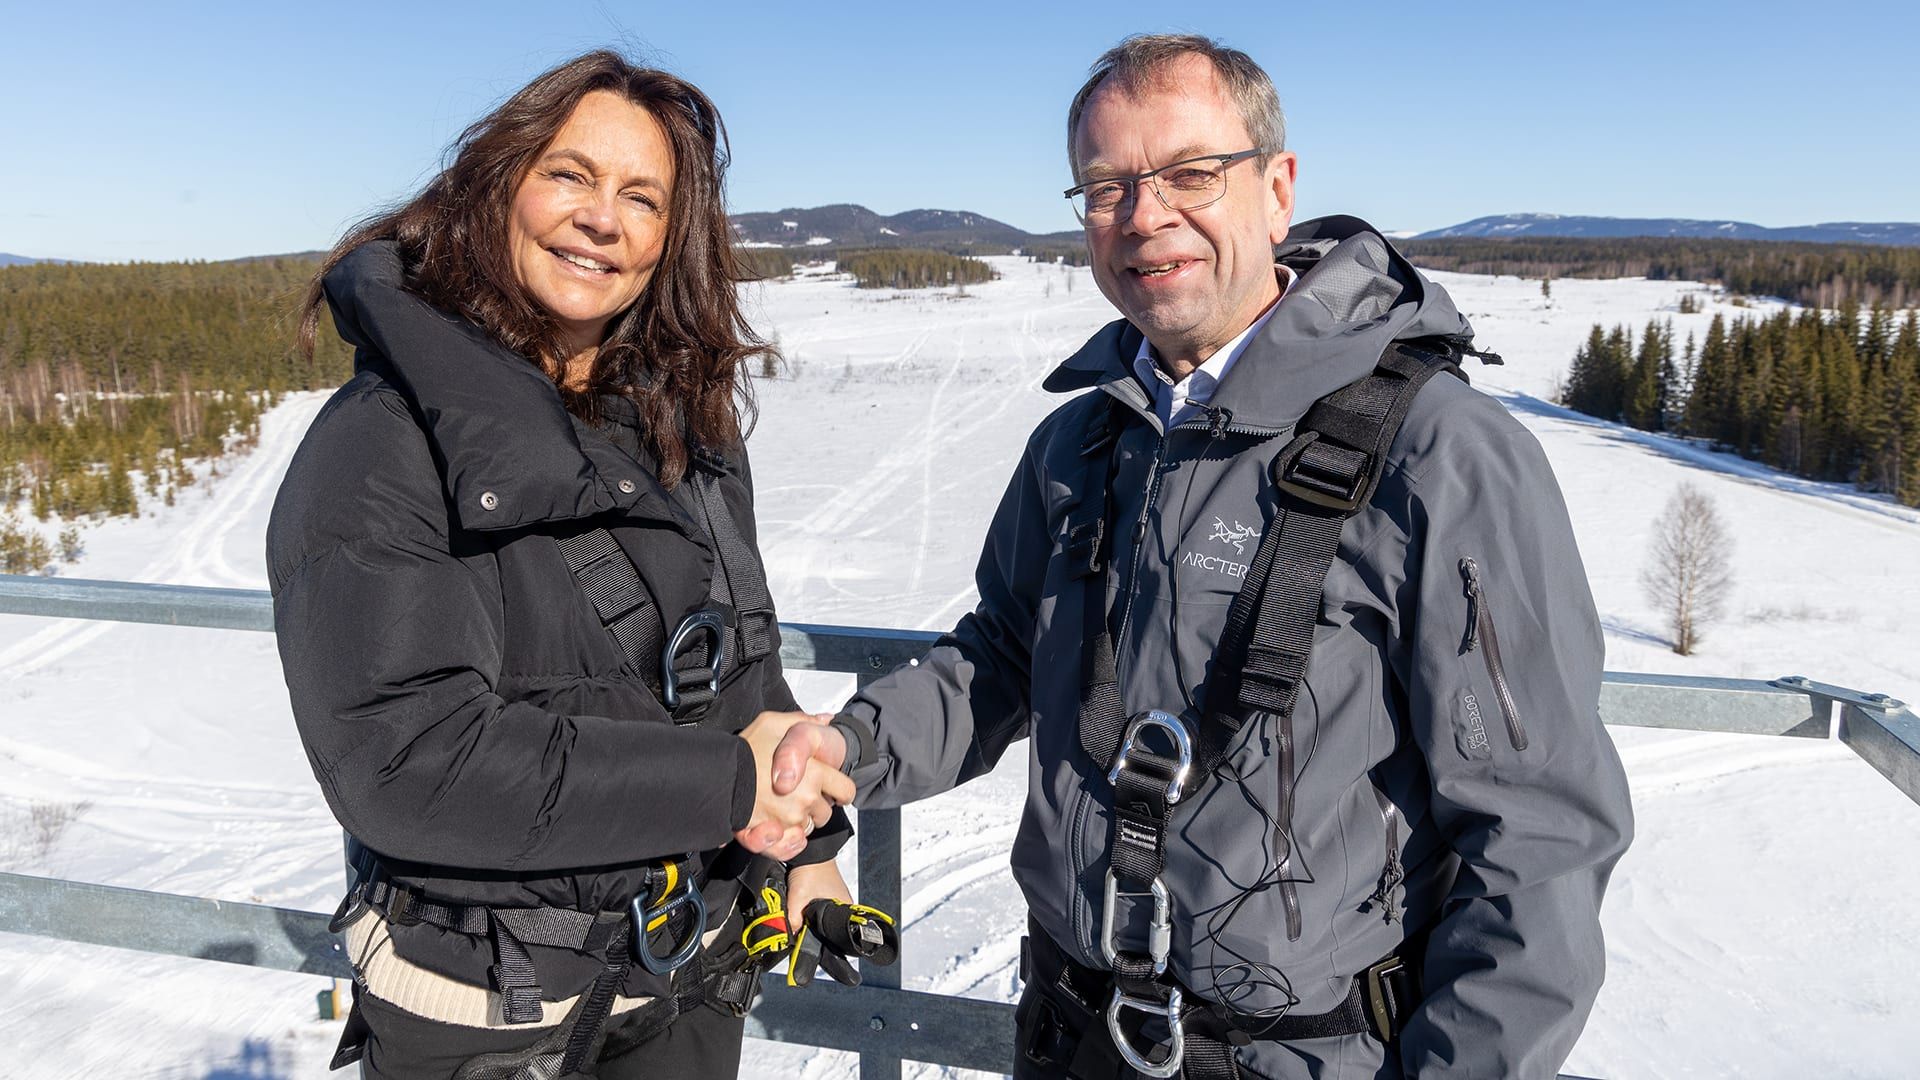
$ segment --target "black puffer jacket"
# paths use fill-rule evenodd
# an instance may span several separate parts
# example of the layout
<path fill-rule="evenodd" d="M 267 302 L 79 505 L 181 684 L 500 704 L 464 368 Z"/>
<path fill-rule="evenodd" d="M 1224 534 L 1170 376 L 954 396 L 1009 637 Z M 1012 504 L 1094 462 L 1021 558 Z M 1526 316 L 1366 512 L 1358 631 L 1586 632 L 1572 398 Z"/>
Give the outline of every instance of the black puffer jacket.
<path fill-rule="evenodd" d="M 272 514 L 267 547 L 280 650 L 300 735 L 328 803 L 347 831 L 378 853 L 396 880 L 435 900 L 506 907 L 557 906 L 586 911 L 623 910 L 649 861 L 693 851 L 713 856 L 751 816 L 756 765 L 737 733 L 763 709 L 795 709 L 776 654 L 725 670 L 720 694 L 698 726 L 678 727 L 609 634 L 567 567 L 554 537 L 605 527 L 634 561 L 669 627 L 707 604 L 716 555 L 687 483 L 665 491 L 649 469 L 632 426 L 595 430 L 569 415 L 546 376 L 469 323 L 436 310 L 403 289 L 401 259 L 392 244 L 370 243 L 343 260 L 324 280 L 338 329 L 356 349 L 356 375 L 323 408 L 294 458 Z M 484 984 L 487 944 L 424 925 L 396 927 L 396 948 L 415 963 Z M 750 478 L 743 447 L 697 464 L 716 473 L 722 500 L 751 548 L 755 541 Z M 596 966 L 564 955 L 541 976 L 549 997 L 577 992 Z M 851 832 L 838 814 L 798 862 L 828 859 Z M 717 926 L 733 896 L 724 882 L 708 887 Z"/>

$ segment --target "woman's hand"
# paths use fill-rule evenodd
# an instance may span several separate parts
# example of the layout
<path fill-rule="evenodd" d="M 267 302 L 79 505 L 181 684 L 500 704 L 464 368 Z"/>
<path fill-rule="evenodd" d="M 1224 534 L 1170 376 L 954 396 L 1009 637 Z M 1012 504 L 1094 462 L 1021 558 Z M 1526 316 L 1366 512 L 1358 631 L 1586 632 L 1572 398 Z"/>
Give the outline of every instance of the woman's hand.
<path fill-rule="evenodd" d="M 783 860 L 794 858 L 804 848 L 812 829 L 827 822 L 835 805 L 850 802 L 856 792 L 850 777 L 815 758 L 799 764 L 797 775 L 779 775 L 779 785 L 786 793 L 775 795 L 774 751 L 790 729 L 802 724 L 823 725 L 832 720 L 832 714 L 762 712 L 740 735 L 751 747 L 756 767 L 756 802 L 748 826 L 736 833 L 736 840 L 749 850 Z M 796 766 L 783 762 L 783 771 L 791 774 Z"/>
<path fill-rule="evenodd" d="M 817 899 L 829 899 L 852 903 L 850 890 L 834 860 L 828 860 L 820 863 L 789 868 L 786 903 L 791 925 L 798 927 L 808 904 Z"/>

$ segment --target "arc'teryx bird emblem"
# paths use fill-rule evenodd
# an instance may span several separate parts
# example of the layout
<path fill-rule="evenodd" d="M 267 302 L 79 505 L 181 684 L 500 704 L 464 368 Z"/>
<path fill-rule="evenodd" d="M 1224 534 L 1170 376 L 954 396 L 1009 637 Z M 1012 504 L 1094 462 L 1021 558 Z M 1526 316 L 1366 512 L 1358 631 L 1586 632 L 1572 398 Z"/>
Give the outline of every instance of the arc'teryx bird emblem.
<path fill-rule="evenodd" d="M 1260 539 L 1261 534 L 1260 530 L 1241 524 L 1237 519 L 1230 528 L 1221 518 L 1216 516 L 1213 523 L 1213 531 L 1208 540 L 1219 541 L 1232 545 L 1237 553 L 1244 555 L 1247 541 Z"/>

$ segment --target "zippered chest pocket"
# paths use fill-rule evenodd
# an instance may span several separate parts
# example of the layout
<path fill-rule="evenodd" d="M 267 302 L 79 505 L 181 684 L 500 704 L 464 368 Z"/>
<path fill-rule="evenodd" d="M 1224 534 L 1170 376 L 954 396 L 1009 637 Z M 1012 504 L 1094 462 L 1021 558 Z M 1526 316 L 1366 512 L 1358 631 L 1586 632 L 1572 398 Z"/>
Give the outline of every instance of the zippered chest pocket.
<path fill-rule="evenodd" d="M 1483 760 L 1491 757 L 1491 747 L 1486 729 L 1494 712 L 1504 727 L 1508 744 L 1517 752 L 1526 750 L 1529 742 L 1523 719 L 1503 659 L 1494 611 L 1487 595 L 1480 566 L 1474 558 L 1467 556 L 1459 560 L 1458 567 L 1467 604 L 1462 653 L 1469 661 L 1476 652 L 1484 670 L 1492 701 L 1483 701 L 1475 691 L 1476 681 L 1470 678 L 1461 693 L 1466 722 L 1459 734 L 1463 755 Z"/>

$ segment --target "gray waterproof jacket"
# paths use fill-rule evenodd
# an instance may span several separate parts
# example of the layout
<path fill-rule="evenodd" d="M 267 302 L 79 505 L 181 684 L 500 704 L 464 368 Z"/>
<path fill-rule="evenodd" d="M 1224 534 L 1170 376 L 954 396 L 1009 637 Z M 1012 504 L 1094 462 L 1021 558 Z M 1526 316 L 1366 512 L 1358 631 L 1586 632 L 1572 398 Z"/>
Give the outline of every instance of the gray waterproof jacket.
<path fill-rule="evenodd" d="M 1493 399 L 1441 374 L 1416 397 L 1371 504 L 1347 522 L 1327 584 L 1310 665 L 1289 734 L 1248 724 L 1220 769 L 1174 809 L 1164 870 L 1175 919 L 1171 971 L 1189 991 L 1243 1011 L 1326 1012 L 1346 996 L 1353 975 L 1424 931 L 1424 1000 L 1393 1047 L 1365 1035 L 1242 1047 L 1240 1059 L 1256 1076 L 1552 1077 L 1572 1049 L 1603 978 L 1601 895 L 1632 830 L 1627 780 L 1596 710 L 1604 655 L 1600 629 L 1563 500 L 1538 442 Z M 1047 380 L 1052 391 L 1097 390 L 1061 405 L 1035 432 L 995 516 L 976 575 L 980 602 L 923 660 L 862 689 L 844 715 L 873 727 L 876 757 L 855 771 L 860 806 L 893 806 L 944 791 L 992 768 L 1012 740 L 1029 736 L 1031 785 L 1011 864 L 1037 926 L 1086 966 L 1105 967 L 1099 942 L 1113 790 L 1077 735 L 1087 578 L 1075 579 L 1062 547 L 1086 469 L 1080 446 L 1096 411 L 1123 402 L 1109 512 L 1113 546 L 1105 593 L 1125 708 L 1200 715 L 1226 613 L 1276 505 L 1267 467 L 1313 401 L 1368 373 L 1393 340 L 1472 335 L 1453 302 L 1362 221 L 1331 217 L 1297 225 L 1278 257 L 1302 277 L 1214 393 L 1208 413 L 1163 432 L 1130 365 L 1141 337 L 1125 321 L 1106 326 Z M 1122 947 L 1138 949 L 1148 904 L 1121 898 Z"/>

